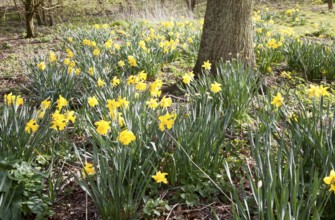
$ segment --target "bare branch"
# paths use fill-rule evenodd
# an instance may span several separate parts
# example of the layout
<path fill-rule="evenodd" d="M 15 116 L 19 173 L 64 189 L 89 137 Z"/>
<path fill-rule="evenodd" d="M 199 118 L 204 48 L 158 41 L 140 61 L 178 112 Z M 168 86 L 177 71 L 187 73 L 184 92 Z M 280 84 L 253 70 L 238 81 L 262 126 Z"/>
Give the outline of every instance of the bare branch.
<path fill-rule="evenodd" d="M 42 9 L 47 11 L 50 10 L 51 10 L 55 8 L 61 7 L 61 5 L 59 4 L 48 8 L 46 7 L 41 6 Z"/>

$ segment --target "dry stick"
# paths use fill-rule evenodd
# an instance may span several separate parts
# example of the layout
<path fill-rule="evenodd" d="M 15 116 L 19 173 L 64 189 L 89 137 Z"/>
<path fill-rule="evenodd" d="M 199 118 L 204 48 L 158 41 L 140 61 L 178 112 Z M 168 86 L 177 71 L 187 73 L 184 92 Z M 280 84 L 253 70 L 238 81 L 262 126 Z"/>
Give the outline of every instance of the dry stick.
<path fill-rule="evenodd" d="M 178 206 L 176 205 L 179 205 L 179 203 L 176 203 L 171 209 L 167 217 L 166 216 L 166 220 L 168 220 L 170 216 L 171 215 L 174 208 Z"/>
<path fill-rule="evenodd" d="M 214 185 L 232 204 L 236 205 L 231 199 L 215 182 L 205 171 L 194 162 L 186 151 L 182 146 L 172 135 L 169 131 L 166 131 L 166 132 L 176 144 L 180 147 L 187 157 L 191 163 L 203 173 Z M 150 112 L 147 112 L 149 116 L 156 120 Z"/>

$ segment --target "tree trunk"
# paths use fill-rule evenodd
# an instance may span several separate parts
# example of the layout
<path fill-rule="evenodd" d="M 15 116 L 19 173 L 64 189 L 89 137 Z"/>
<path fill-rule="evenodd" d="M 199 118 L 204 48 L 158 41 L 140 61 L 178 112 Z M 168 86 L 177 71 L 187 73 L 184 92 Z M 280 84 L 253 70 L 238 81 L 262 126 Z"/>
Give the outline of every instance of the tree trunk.
<path fill-rule="evenodd" d="M 333 9 L 333 0 L 328 0 L 328 8 L 329 10 Z"/>
<path fill-rule="evenodd" d="M 43 21 L 42 12 L 43 9 L 41 8 L 37 10 L 36 15 L 37 22 L 38 26 L 40 26 L 44 25 L 45 21 Z"/>
<path fill-rule="evenodd" d="M 161 7 L 164 8 L 165 6 L 165 0 L 161 0 L 160 3 L 161 1 Z"/>
<path fill-rule="evenodd" d="M 32 0 L 26 0 L 25 4 L 26 22 L 26 27 L 27 33 L 26 38 L 31 38 L 35 37 L 35 33 L 34 26 L 33 17 L 35 12 L 33 2 Z"/>
<path fill-rule="evenodd" d="M 196 0 L 186 0 L 187 5 L 188 9 L 188 10 L 193 12 L 196 4 Z"/>
<path fill-rule="evenodd" d="M 50 26 L 54 26 L 55 25 L 54 12 L 55 9 L 52 9 L 48 11 L 49 17 L 49 24 Z M 49 6 L 48 6 L 49 8 L 53 7 L 53 3 L 52 0 L 49 0 L 48 2 Z"/>
<path fill-rule="evenodd" d="M 36 37 L 35 32 L 33 18 L 33 13 L 26 13 L 26 25 L 27 33 L 26 38 L 32 38 Z"/>
<path fill-rule="evenodd" d="M 201 73 L 203 63 L 208 60 L 212 63 L 212 70 L 215 70 L 215 64 L 221 60 L 225 61 L 233 59 L 238 57 L 243 60 L 246 65 L 254 65 L 255 60 L 253 48 L 253 34 L 252 17 L 253 5 L 252 0 L 208 0 L 207 5 L 202 35 L 198 57 L 194 70 L 195 74 Z"/>

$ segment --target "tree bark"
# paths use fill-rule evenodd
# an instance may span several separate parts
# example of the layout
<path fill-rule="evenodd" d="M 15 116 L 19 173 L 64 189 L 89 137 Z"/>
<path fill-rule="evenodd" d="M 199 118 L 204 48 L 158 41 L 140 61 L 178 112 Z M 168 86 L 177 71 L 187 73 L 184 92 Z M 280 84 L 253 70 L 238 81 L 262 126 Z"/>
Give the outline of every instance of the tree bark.
<path fill-rule="evenodd" d="M 225 61 L 237 58 L 241 59 L 245 64 L 253 66 L 255 61 L 253 46 L 253 32 L 252 17 L 253 5 L 252 0 L 208 0 L 205 15 L 203 30 L 197 62 L 193 70 L 195 74 L 201 73 L 203 63 L 208 60 L 212 63 L 212 71 L 215 71 L 215 64 L 221 60 Z"/>
<path fill-rule="evenodd" d="M 26 38 L 32 38 L 36 37 L 34 25 L 33 18 L 33 13 L 26 13 L 26 25 L 27 33 Z"/>
<path fill-rule="evenodd" d="M 329 10 L 333 9 L 333 0 L 328 0 L 328 8 Z"/>
<path fill-rule="evenodd" d="M 34 38 L 36 36 L 35 33 L 33 18 L 35 12 L 33 2 L 32 0 L 26 0 L 25 4 L 26 22 L 26 27 L 27 33 L 26 38 Z"/>
<path fill-rule="evenodd" d="M 54 14 L 54 10 L 58 10 L 56 9 L 52 9 L 48 11 L 49 17 L 49 24 L 50 26 L 54 26 L 55 24 Z M 53 3 L 52 0 L 50 0 L 48 1 L 49 5 L 49 8 L 53 7 Z"/>
<path fill-rule="evenodd" d="M 40 8 L 36 11 L 36 17 L 38 26 L 41 26 L 45 24 L 45 21 L 43 20 L 42 11 L 44 9 Z"/>
<path fill-rule="evenodd" d="M 196 4 L 196 0 L 186 0 L 187 5 L 188 9 L 188 10 L 193 12 Z"/>

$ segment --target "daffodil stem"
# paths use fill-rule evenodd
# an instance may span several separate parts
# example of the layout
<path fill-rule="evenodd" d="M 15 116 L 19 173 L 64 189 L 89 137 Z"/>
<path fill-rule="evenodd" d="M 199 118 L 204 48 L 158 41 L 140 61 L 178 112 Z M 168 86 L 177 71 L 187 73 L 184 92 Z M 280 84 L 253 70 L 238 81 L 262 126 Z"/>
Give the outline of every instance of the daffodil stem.
<path fill-rule="evenodd" d="M 85 206 L 86 211 L 85 215 L 85 219 L 88 220 L 88 197 L 87 193 L 85 193 L 85 197 L 86 207 Z"/>

